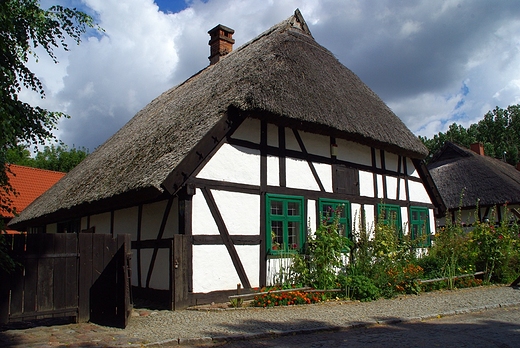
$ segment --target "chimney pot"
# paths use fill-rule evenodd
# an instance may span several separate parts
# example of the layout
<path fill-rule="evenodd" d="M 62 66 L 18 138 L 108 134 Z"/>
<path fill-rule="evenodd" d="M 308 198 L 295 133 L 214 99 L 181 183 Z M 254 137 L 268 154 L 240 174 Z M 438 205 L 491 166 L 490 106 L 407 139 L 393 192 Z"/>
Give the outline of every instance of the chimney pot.
<path fill-rule="evenodd" d="M 210 46 L 210 56 L 208 57 L 210 61 L 210 65 L 217 63 L 221 57 L 231 52 L 233 48 L 235 41 L 232 37 L 234 30 L 220 24 L 208 31 L 210 38 L 209 44 Z"/>
<path fill-rule="evenodd" d="M 485 155 L 484 150 L 484 148 L 483 143 L 478 142 L 470 145 L 470 149 L 474 152 L 480 155 Z"/>

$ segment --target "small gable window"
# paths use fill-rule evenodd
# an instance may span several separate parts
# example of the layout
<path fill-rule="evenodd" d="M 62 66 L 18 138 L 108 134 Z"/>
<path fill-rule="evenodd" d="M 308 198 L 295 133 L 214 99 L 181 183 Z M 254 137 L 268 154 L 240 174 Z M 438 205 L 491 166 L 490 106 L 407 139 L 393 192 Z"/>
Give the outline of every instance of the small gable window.
<path fill-rule="evenodd" d="M 267 233 L 266 244 L 268 254 L 275 255 L 279 255 L 285 253 L 298 253 L 303 251 L 303 245 L 305 242 L 305 225 L 304 202 L 304 198 L 297 196 L 290 196 L 267 194 L 266 197 Z"/>

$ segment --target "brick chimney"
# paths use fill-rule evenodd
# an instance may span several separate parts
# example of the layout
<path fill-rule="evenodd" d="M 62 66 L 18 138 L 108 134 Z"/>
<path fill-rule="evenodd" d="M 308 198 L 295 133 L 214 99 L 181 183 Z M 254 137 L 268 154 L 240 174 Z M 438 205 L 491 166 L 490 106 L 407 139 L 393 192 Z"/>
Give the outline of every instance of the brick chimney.
<path fill-rule="evenodd" d="M 470 145 L 470 149 L 474 152 L 480 155 L 484 155 L 484 147 L 482 143 L 478 142 Z"/>
<path fill-rule="evenodd" d="M 220 24 L 208 31 L 210 38 L 209 44 L 210 46 L 210 56 L 208 57 L 210 61 L 210 65 L 217 63 L 221 57 L 231 52 L 235 41 L 232 37 L 234 30 Z"/>

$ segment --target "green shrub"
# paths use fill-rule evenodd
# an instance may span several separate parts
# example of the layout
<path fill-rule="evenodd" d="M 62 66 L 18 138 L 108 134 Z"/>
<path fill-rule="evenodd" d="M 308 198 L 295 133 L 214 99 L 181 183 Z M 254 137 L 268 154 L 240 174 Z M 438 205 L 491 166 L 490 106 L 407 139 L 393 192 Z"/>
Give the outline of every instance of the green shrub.
<path fill-rule="evenodd" d="M 365 276 L 361 275 L 354 275 L 343 278 L 345 282 L 344 287 L 348 298 L 363 301 L 370 301 L 375 300 L 379 298 L 381 294 L 380 289 L 374 284 L 373 280 Z"/>

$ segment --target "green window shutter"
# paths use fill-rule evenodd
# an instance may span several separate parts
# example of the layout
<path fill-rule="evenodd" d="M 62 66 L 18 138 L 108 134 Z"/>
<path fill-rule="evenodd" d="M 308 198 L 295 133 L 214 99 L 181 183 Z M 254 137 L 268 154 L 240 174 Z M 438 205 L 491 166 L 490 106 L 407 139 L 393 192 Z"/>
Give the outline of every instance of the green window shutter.
<path fill-rule="evenodd" d="M 424 207 L 415 207 L 411 206 L 410 209 L 410 215 L 411 237 L 412 240 L 417 241 L 417 247 L 429 247 L 431 244 L 431 235 L 429 219 L 429 212 L 428 208 Z"/>
<path fill-rule="evenodd" d="M 331 222 L 335 217 L 336 213 L 340 213 L 339 220 L 342 235 L 351 238 L 351 215 L 350 202 L 345 200 L 319 199 L 318 203 L 319 207 L 320 217 L 324 223 Z"/>
<path fill-rule="evenodd" d="M 304 198 L 297 196 L 286 196 L 280 195 L 266 194 L 266 211 L 267 225 L 266 223 L 267 232 L 266 245 L 268 254 L 276 255 L 278 254 L 299 252 L 303 251 L 303 245 L 305 242 L 305 221 Z"/>
<path fill-rule="evenodd" d="M 392 204 L 378 204 L 378 218 L 380 222 L 387 225 L 394 226 L 395 229 L 401 238 L 403 234 L 402 227 L 401 209 L 400 206 Z"/>

